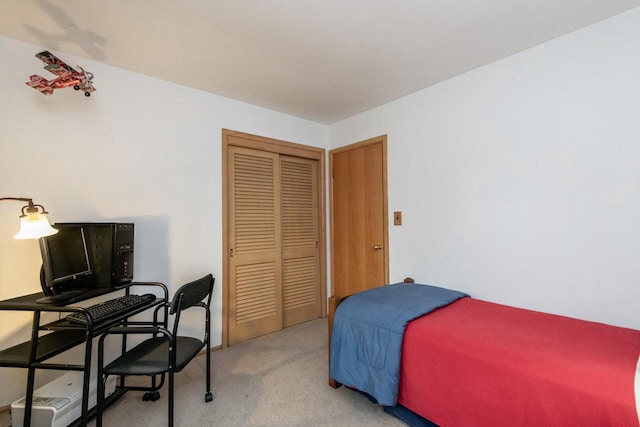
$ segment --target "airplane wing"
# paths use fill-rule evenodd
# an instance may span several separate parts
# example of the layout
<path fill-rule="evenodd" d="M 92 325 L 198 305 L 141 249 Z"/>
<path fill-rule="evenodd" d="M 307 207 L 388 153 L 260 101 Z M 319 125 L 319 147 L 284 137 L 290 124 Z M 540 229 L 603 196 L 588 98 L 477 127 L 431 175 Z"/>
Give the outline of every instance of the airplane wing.
<path fill-rule="evenodd" d="M 45 95 L 49 95 L 53 94 L 53 87 L 48 80 L 40 76 L 36 75 L 32 75 L 26 85 L 30 86 L 39 91 Z"/>
<path fill-rule="evenodd" d="M 35 55 L 38 58 L 42 60 L 45 65 L 44 69 L 45 69 L 56 75 L 60 76 L 67 75 L 70 73 L 77 73 L 77 71 L 72 68 L 65 63 L 54 55 L 48 51 L 43 51 Z"/>

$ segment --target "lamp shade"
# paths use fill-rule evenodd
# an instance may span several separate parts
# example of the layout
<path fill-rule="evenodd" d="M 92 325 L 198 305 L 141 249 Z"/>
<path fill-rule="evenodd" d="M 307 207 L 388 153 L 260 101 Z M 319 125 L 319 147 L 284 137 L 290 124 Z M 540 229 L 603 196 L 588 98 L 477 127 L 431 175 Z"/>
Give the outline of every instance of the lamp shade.
<path fill-rule="evenodd" d="M 52 228 L 44 212 L 33 212 L 20 215 L 21 223 L 19 232 L 13 237 L 16 239 L 33 239 L 52 235 L 58 232 L 58 230 Z"/>

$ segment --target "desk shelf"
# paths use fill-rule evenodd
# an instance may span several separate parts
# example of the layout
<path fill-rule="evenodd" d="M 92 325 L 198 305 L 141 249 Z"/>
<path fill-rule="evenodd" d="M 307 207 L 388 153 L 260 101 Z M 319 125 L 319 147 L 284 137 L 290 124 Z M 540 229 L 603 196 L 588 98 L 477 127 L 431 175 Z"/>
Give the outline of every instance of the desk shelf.
<path fill-rule="evenodd" d="M 31 362 L 41 362 L 48 359 L 85 342 L 87 337 L 86 331 L 83 329 L 74 331 L 54 332 L 39 337 L 35 359 Z M 6 349 L 0 352 L 0 366 L 25 368 L 29 367 L 30 362 L 31 342 L 28 341 Z"/>

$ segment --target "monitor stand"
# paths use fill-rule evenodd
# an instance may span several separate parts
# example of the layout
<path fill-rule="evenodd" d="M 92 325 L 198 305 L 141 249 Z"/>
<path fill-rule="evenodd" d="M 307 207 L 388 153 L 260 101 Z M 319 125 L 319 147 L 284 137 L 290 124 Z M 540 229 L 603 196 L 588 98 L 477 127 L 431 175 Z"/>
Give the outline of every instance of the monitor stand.
<path fill-rule="evenodd" d="M 65 291 L 57 294 L 49 295 L 43 297 L 36 300 L 36 303 L 42 304 L 46 304 L 63 305 L 72 301 L 74 298 L 86 293 L 87 291 L 83 289 L 75 289 L 73 290 Z"/>

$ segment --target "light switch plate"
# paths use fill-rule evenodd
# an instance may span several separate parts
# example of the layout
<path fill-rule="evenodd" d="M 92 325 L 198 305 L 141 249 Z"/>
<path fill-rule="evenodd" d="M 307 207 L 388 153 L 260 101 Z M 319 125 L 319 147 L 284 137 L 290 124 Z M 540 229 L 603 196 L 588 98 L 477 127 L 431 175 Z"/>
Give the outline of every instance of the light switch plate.
<path fill-rule="evenodd" d="M 398 226 L 402 225 L 402 212 L 398 211 L 397 211 L 395 212 L 394 213 L 394 225 Z"/>

